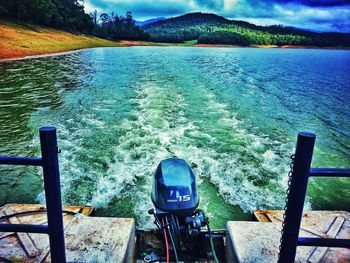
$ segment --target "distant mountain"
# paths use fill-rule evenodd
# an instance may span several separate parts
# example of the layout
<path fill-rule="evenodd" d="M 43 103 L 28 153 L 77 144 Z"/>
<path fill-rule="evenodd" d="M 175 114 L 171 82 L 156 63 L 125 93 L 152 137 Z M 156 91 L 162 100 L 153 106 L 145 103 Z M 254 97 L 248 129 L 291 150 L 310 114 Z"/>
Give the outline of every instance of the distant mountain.
<path fill-rule="evenodd" d="M 299 30 L 304 31 L 317 33 L 321 33 L 324 31 L 314 29 L 304 28 L 297 27 L 291 26 L 285 26 L 288 28 Z"/>
<path fill-rule="evenodd" d="M 161 20 L 151 24 L 142 26 L 146 29 L 150 29 L 155 27 L 164 26 L 176 27 L 183 26 L 203 25 L 206 24 L 224 24 L 235 23 L 240 24 L 246 26 L 250 26 L 248 25 L 254 26 L 254 25 L 244 21 L 232 20 L 230 20 L 212 13 L 206 13 L 196 12 L 194 13 L 190 13 L 179 16 Z"/>
<path fill-rule="evenodd" d="M 322 33 L 290 27 L 278 25 L 274 26 L 258 26 L 244 21 L 234 20 L 230 20 L 216 14 L 200 13 L 190 13 L 184 15 L 149 23 L 142 26 L 145 31 L 150 34 L 151 41 L 160 42 L 181 42 L 189 40 L 198 40 L 198 43 L 215 44 L 252 45 L 294 45 L 317 46 L 329 46 L 350 47 L 350 34 L 336 33 Z"/>
<path fill-rule="evenodd" d="M 156 22 L 161 21 L 167 19 L 164 17 L 158 17 L 160 18 L 147 19 L 149 20 L 141 21 L 136 21 L 135 19 L 135 25 L 142 27 Z"/>

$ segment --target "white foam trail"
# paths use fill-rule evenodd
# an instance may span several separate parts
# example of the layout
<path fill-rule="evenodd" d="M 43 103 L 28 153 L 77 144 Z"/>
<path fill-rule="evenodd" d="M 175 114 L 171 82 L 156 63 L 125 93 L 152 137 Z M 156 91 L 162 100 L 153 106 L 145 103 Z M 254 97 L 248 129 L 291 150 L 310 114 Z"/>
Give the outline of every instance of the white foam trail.
<path fill-rule="evenodd" d="M 81 189 L 75 185 L 88 180 L 94 181 L 93 186 L 87 190 L 74 194 L 80 203 L 90 204 L 96 207 L 107 207 L 114 198 L 118 199 L 131 194 L 135 201 L 134 213 L 138 219 L 138 225 L 145 227 L 152 225 L 152 221 L 147 212 L 152 206 L 150 199 L 150 193 L 152 176 L 157 165 L 163 159 L 175 156 L 185 159 L 192 166 L 200 181 L 204 179 L 211 181 L 228 203 L 239 206 L 246 212 L 264 208 L 282 208 L 284 204 L 284 190 L 286 186 L 286 177 L 289 166 L 288 155 L 292 149 L 291 145 L 270 140 L 267 136 L 252 132 L 246 122 L 236 118 L 235 114 L 229 111 L 226 104 L 218 102 L 214 93 L 205 90 L 206 101 L 200 107 L 205 107 L 209 114 L 216 114 L 217 118 L 201 127 L 193 121 L 188 118 L 187 113 L 189 106 L 186 101 L 193 99 L 185 97 L 179 89 L 158 85 L 154 82 L 146 82 L 136 88 L 136 97 L 129 100 L 137 105 L 134 113 L 136 117 L 122 120 L 116 128 L 120 132 L 113 143 L 105 146 L 112 150 L 113 154 L 109 157 L 91 153 L 95 149 L 90 149 L 85 146 L 86 140 L 97 140 L 99 130 L 111 129 L 105 121 L 96 118 L 96 114 L 102 106 L 93 108 L 96 112 L 85 114 L 72 120 L 68 120 L 59 128 L 60 140 L 60 147 L 64 150 L 60 157 L 62 172 L 62 190 L 66 201 L 71 202 L 72 189 Z M 104 174 L 97 170 L 88 170 L 81 166 L 81 160 L 77 160 L 76 152 L 92 162 L 99 160 L 107 165 Z M 72 129 L 72 123 L 80 122 L 80 129 Z M 210 128 L 215 129 L 224 134 L 220 136 L 211 131 L 207 132 Z M 42 201 L 42 194 L 37 197 Z M 114 103 L 108 102 L 105 106 L 109 105 Z M 203 203 L 204 208 L 209 203 Z M 142 183 L 137 182 L 142 179 Z"/>

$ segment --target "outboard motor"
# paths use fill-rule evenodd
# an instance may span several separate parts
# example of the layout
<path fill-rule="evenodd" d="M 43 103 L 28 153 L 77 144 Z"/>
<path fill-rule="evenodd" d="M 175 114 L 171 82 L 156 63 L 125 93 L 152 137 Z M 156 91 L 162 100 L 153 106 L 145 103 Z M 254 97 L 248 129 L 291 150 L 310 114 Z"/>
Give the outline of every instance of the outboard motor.
<path fill-rule="evenodd" d="M 202 226 L 207 226 L 210 239 L 212 244 L 212 238 L 210 229 L 208 224 L 208 220 L 202 210 L 197 209 L 199 202 L 199 198 L 196 185 L 196 179 L 193 172 L 187 163 L 183 159 L 175 158 L 170 158 L 161 161 L 156 170 L 153 181 L 151 196 L 155 209 L 150 209 L 148 214 L 153 214 L 155 218 L 155 223 L 158 228 L 159 234 L 164 235 L 165 246 L 167 258 L 167 263 L 169 258 L 169 247 L 168 243 L 170 243 L 173 249 L 176 263 L 182 250 L 196 250 L 196 238 L 200 233 Z M 212 245 L 212 252 L 214 259 L 216 259 L 214 248 Z"/>
<path fill-rule="evenodd" d="M 185 215 L 192 215 L 198 206 L 199 204 L 199 197 L 197 191 L 195 177 L 191 169 L 184 160 L 176 158 L 172 158 L 161 161 L 156 170 L 154 178 L 151 197 L 153 203 L 158 211 L 156 213 L 169 213 Z"/>

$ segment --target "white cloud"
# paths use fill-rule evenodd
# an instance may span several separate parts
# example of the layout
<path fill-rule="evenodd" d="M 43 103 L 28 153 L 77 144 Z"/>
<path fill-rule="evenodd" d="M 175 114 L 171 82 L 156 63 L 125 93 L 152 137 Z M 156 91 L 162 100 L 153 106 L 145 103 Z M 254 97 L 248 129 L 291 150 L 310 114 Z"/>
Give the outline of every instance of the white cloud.
<path fill-rule="evenodd" d="M 260 25 L 282 24 L 286 25 L 327 31 L 331 30 L 340 31 L 345 30 L 350 31 L 350 10 L 348 6 L 328 7 L 312 7 L 300 4 L 296 4 L 290 1 L 287 4 L 282 1 L 272 0 L 174 0 L 145 0 L 141 1 L 135 0 L 85 0 L 85 9 L 87 13 L 97 10 L 99 13 L 104 12 L 109 13 L 113 11 L 120 15 L 124 14 L 131 10 L 136 20 L 143 20 L 158 17 L 171 17 L 191 12 L 209 12 L 224 16 L 231 19 L 240 19 Z"/>
<path fill-rule="evenodd" d="M 234 11 L 231 9 L 235 9 L 234 8 L 238 2 L 238 0 L 224 0 L 224 10 L 229 11 Z"/>
<path fill-rule="evenodd" d="M 85 0 L 84 3 L 84 8 L 85 12 L 89 14 L 90 13 L 95 11 L 96 9 L 99 13 L 103 12 L 103 10 L 97 6 L 92 3 L 91 4 L 91 0 Z"/>

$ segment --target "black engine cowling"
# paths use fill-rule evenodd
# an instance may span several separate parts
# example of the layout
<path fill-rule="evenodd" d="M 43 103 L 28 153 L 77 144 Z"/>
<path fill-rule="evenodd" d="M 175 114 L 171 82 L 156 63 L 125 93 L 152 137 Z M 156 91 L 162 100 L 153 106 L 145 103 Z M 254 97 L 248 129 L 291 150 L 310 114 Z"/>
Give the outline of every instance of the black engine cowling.
<path fill-rule="evenodd" d="M 197 192 L 195 176 L 189 166 L 184 160 L 176 158 L 170 158 L 161 161 L 155 172 L 151 195 L 152 201 L 156 208 L 164 212 L 176 214 L 191 214 L 195 211 L 199 204 L 199 197 Z"/>

